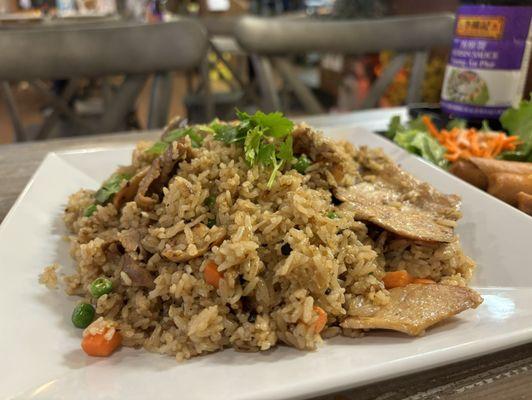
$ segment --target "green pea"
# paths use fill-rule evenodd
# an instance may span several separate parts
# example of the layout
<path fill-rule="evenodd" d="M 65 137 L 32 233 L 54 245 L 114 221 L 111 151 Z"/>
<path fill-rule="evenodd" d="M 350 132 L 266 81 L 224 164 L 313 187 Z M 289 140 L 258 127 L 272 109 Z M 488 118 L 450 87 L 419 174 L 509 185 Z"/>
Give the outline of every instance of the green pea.
<path fill-rule="evenodd" d="M 112 282 L 108 279 L 104 277 L 101 277 L 96 279 L 91 283 L 90 288 L 90 292 L 93 297 L 98 298 L 103 295 L 111 292 L 113 288 Z"/>
<path fill-rule="evenodd" d="M 338 215 L 337 213 L 333 211 L 329 211 L 327 214 L 327 217 L 331 219 L 335 219 L 340 217 Z"/>
<path fill-rule="evenodd" d="M 304 174 L 309 166 L 311 165 L 311 160 L 304 154 L 302 154 L 297 160 L 293 167 L 299 172 L 299 173 Z"/>
<path fill-rule="evenodd" d="M 95 311 L 94 307 L 90 304 L 86 303 L 80 303 L 74 308 L 71 319 L 73 324 L 75 327 L 83 329 L 90 325 L 93 320 L 95 315 Z"/>

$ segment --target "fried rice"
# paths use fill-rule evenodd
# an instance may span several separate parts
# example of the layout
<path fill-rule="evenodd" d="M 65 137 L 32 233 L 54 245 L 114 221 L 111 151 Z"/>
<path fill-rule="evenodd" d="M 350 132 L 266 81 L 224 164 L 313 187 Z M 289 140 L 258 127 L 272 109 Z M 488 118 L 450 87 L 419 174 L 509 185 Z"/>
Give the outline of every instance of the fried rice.
<path fill-rule="evenodd" d="M 340 180 L 327 160 L 315 160 L 304 174 L 284 167 L 269 189 L 267 183 L 271 172 L 258 165 L 251 166 L 245 161 L 242 147 L 235 144 L 227 145 L 207 135 L 200 148 L 193 148 L 187 136 L 181 141 L 191 156 L 181 161 L 152 207 L 141 207 L 138 201 L 128 201 L 118 209 L 112 202 L 98 206 L 92 215 L 84 217 L 84 210 L 94 202 L 94 191 L 83 189 L 70 196 L 63 219 L 70 233 L 70 252 L 76 264 L 76 272 L 63 278 L 66 292 L 94 305 L 97 316 L 111 322 L 123 336 L 123 345 L 174 356 L 180 360 L 230 347 L 246 351 L 265 351 L 280 343 L 304 350 L 315 350 L 324 339 L 337 335 L 360 336 L 361 331 L 343 328 L 339 325 L 346 317 L 370 315 L 389 302 L 390 296 L 381 279 L 387 271 L 406 270 L 413 276 L 451 285 L 467 285 L 475 264 L 463 253 L 457 237 L 447 243 L 417 241 L 397 236 L 375 225 L 358 220 L 355 212 L 338 208 L 331 191 L 334 186 L 348 186 L 361 178 L 360 170 L 370 171 L 383 163 L 394 163 L 378 149 L 358 148 L 343 142 L 328 143 L 342 158 L 344 170 Z M 149 167 L 157 156 L 146 151 L 153 143 L 140 141 L 133 153 L 131 165 L 118 168 L 133 175 Z M 96 299 L 89 292 L 90 282 L 103 275 L 113 282 L 113 291 Z M 221 277 L 218 288 L 206 282 L 203 271 L 209 262 L 215 262 Z M 57 279 L 55 267 L 46 271 L 53 287 Z M 327 318 L 324 329 L 318 329 L 320 308 Z M 302 124 L 295 129 L 311 129 Z M 41 276 L 46 285 L 47 276 Z"/>

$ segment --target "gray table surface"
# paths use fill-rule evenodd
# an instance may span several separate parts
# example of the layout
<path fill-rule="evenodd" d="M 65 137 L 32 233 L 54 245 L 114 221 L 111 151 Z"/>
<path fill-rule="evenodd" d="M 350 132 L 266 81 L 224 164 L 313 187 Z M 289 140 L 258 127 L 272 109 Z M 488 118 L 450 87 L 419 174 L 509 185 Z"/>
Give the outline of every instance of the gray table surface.
<path fill-rule="evenodd" d="M 360 400 L 379 399 L 383 400 L 466 399 L 532 399 L 532 342 L 521 346 L 458 363 L 362 387 L 345 392 L 318 398 L 322 400 Z M 55 140 L 0 146 L 0 221 L 3 219 L 47 153 L 53 151 L 95 147 L 114 147 L 144 139 L 154 139 L 158 137 L 158 132 L 139 132 Z M 364 125 L 372 129 L 384 129 L 389 116 L 395 114 L 404 114 L 404 109 L 395 109 L 381 113 L 370 112 L 339 116 L 315 117 L 306 119 L 311 123 L 318 126 L 335 125 Z"/>

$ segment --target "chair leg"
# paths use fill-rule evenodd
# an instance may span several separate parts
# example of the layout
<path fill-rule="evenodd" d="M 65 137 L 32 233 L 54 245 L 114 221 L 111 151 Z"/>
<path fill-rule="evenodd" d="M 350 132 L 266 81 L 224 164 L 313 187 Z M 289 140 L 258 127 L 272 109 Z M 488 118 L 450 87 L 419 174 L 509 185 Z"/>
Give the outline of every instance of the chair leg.
<path fill-rule="evenodd" d="M 30 84 L 42 94 L 47 100 L 54 109 L 57 109 L 60 114 L 62 114 L 86 130 L 90 132 L 93 126 L 78 116 L 75 112 L 62 97 L 58 97 L 50 92 L 45 84 L 41 81 L 31 81 Z"/>
<path fill-rule="evenodd" d="M 284 58 L 276 57 L 273 60 L 274 65 L 279 72 L 285 82 L 294 93 L 308 114 L 320 114 L 325 112 L 323 108 L 310 89 L 298 78 L 294 69 L 288 60 Z"/>
<path fill-rule="evenodd" d="M 252 54 L 250 57 L 255 70 L 263 100 L 261 106 L 264 112 L 269 112 L 281 110 L 280 99 L 275 87 L 275 83 L 273 77 L 273 72 L 271 64 L 267 58 Z"/>
<path fill-rule="evenodd" d="M 152 88 L 148 116 L 147 129 L 155 129 L 162 128 L 166 123 L 168 119 L 169 105 L 170 105 L 172 86 L 172 75 L 168 72 L 155 74 L 152 84 Z"/>
<path fill-rule="evenodd" d="M 52 112 L 44 121 L 39 130 L 35 138 L 36 140 L 40 140 L 48 138 L 53 127 L 56 123 L 61 113 L 57 107 L 54 107 Z M 68 83 L 60 99 L 66 104 L 67 104 L 77 90 L 79 81 L 75 79 L 71 79 Z"/>
<path fill-rule="evenodd" d="M 24 141 L 28 140 L 27 134 L 21 121 L 11 89 L 7 81 L 2 81 L 0 84 L 0 90 L 2 93 L 7 105 L 8 112 L 10 116 L 14 130 L 15 136 L 15 141 Z"/>
<path fill-rule="evenodd" d="M 428 51 L 419 51 L 415 53 L 411 72 L 409 80 L 409 84 L 407 96 L 407 104 L 419 102 L 421 101 L 422 89 L 422 85 L 425 74 L 425 71 L 428 58 Z"/>
<path fill-rule="evenodd" d="M 401 53 L 394 57 L 379 77 L 374 83 L 368 95 L 362 104 L 361 108 L 372 108 L 377 106 L 379 100 L 382 96 L 387 88 L 393 80 L 395 76 L 400 70 L 403 66 L 407 58 L 406 54 Z"/>
<path fill-rule="evenodd" d="M 124 129 L 124 122 L 129 112 L 134 109 L 135 103 L 139 95 L 147 80 L 148 76 L 144 74 L 139 74 L 137 75 L 128 75 L 113 98 L 113 106 L 106 109 L 104 114 L 101 119 L 100 123 L 96 128 L 97 132 L 115 132 L 121 129 Z"/>

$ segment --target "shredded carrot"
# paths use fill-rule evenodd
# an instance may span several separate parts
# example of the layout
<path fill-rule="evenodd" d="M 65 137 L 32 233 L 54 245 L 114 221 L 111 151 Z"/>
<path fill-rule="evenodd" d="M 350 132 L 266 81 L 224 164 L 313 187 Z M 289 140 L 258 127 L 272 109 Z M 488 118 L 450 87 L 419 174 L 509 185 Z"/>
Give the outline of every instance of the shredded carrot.
<path fill-rule="evenodd" d="M 113 353 L 121 344 L 122 340 L 122 335 L 118 332 L 116 330 L 110 339 L 106 338 L 106 334 L 107 332 L 84 336 L 81 345 L 82 348 L 87 355 L 101 357 L 106 357 Z"/>
<path fill-rule="evenodd" d="M 441 138 L 441 136 L 438 130 L 434 124 L 433 123 L 429 116 L 425 115 L 422 118 L 423 123 L 426 125 L 430 133 L 435 137 L 439 139 Z"/>
<path fill-rule="evenodd" d="M 218 271 L 218 267 L 216 263 L 214 261 L 210 260 L 209 260 L 206 265 L 203 273 L 204 277 L 204 279 L 206 282 L 214 287 L 218 288 L 219 286 L 220 279 L 222 279 L 223 275 Z"/>
<path fill-rule="evenodd" d="M 399 271 L 395 271 L 387 272 L 382 279 L 386 289 L 389 289 L 397 287 L 402 287 L 407 285 L 413 281 L 413 277 L 405 270 L 401 270 Z"/>
<path fill-rule="evenodd" d="M 478 140 L 478 135 L 475 134 L 474 131 L 470 130 L 471 134 L 470 141 L 471 147 L 471 151 L 474 156 L 480 156 L 481 153 L 480 152 Z"/>
<path fill-rule="evenodd" d="M 415 278 L 412 283 L 417 284 L 435 284 L 436 282 L 434 280 L 426 278 Z"/>
<path fill-rule="evenodd" d="M 451 162 L 454 162 L 460 159 L 467 159 L 471 157 L 495 158 L 502 152 L 506 150 L 515 150 L 517 145 L 521 143 L 516 136 L 508 136 L 501 132 L 489 132 L 479 131 L 474 128 L 461 128 L 455 127 L 448 131 L 447 129 L 438 130 L 428 115 L 426 115 L 421 118 L 428 131 L 446 150 L 445 158 Z"/>
<path fill-rule="evenodd" d="M 327 320 L 327 315 L 325 311 L 320 307 L 318 306 L 313 306 L 313 311 L 318 314 L 318 316 L 314 326 L 315 332 L 317 333 L 321 332 L 324 328 L 326 324 Z"/>
<path fill-rule="evenodd" d="M 447 160 L 452 162 L 457 161 L 461 154 L 457 153 L 448 154 L 450 153 L 444 155 L 444 156 Z"/>

